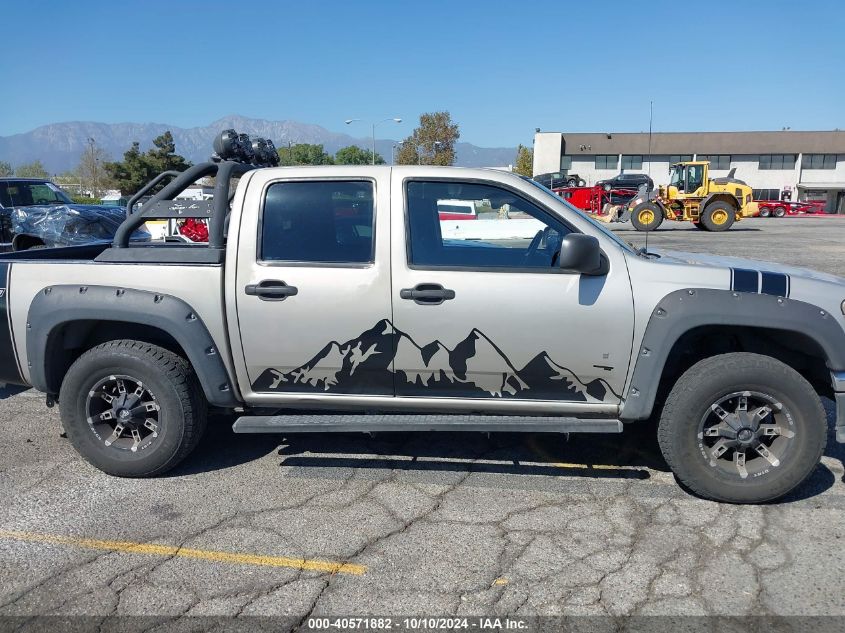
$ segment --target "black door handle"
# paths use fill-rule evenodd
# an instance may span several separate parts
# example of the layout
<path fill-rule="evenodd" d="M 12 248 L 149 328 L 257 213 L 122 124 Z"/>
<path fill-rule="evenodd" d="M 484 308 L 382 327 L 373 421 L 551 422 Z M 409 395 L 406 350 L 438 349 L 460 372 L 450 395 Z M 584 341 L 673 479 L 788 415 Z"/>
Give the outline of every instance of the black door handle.
<path fill-rule="evenodd" d="M 412 300 L 419 305 L 438 305 L 444 302 L 455 298 L 455 291 L 450 289 L 445 289 L 441 284 L 427 283 L 421 283 L 412 288 L 400 289 L 400 298 L 408 300 Z"/>
<path fill-rule="evenodd" d="M 265 280 L 255 284 L 250 284 L 245 287 L 245 294 L 253 296 L 258 296 L 261 300 L 268 301 L 282 301 L 288 297 L 293 296 L 298 294 L 298 287 L 287 285 L 284 281 L 278 280 Z"/>

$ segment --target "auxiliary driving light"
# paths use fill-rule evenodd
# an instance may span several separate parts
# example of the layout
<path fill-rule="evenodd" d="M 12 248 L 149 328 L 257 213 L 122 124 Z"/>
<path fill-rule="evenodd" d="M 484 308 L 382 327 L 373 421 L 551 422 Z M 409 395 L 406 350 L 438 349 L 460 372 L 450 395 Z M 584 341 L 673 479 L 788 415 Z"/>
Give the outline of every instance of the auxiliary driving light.
<path fill-rule="evenodd" d="M 243 163 L 252 163 L 254 158 L 250 137 L 244 133 L 239 134 L 240 146 L 239 157 Z"/>
<path fill-rule="evenodd" d="M 280 161 L 278 153 L 272 140 L 260 138 L 251 139 L 247 134 L 237 132 L 233 129 L 226 129 L 215 138 L 213 144 L 214 153 L 212 157 L 212 161 L 234 161 L 253 165 L 257 167 L 270 166 L 277 166 Z"/>
<path fill-rule="evenodd" d="M 270 139 L 266 139 L 266 144 L 269 157 L 268 162 L 270 166 L 278 166 L 280 161 L 280 157 L 276 148 L 272 140 Z"/>
<path fill-rule="evenodd" d="M 240 142 L 239 136 L 234 129 L 226 129 L 214 140 L 213 145 L 214 152 L 222 160 L 233 160 L 238 158 Z"/>
<path fill-rule="evenodd" d="M 257 165 L 263 165 L 268 163 L 268 157 L 267 144 L 265 139 L 261 138 L 256 138 L 251 141 L 251 148 L 254 154 L 253 163 Z"/>

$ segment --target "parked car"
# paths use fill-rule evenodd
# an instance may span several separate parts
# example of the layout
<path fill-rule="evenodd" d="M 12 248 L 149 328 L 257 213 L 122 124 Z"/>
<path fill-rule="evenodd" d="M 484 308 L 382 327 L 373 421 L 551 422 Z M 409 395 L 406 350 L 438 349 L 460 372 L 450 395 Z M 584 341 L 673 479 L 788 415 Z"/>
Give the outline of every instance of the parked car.
<path fill-rule="evenodd" d="M 113 238 L 117 229 L 126 217 L 125 208 L 110 206 L 75 204 L 65 192 L 49 180 L 32 178 L 0 177 L 0 248 L 3 252 L 86 244 L 94 242 L 108 242 Z M 150 235 L 143 227 L 139 227 L 131 238 L 136 241 L 149 241 Z"/>
<path fill-rule="evenodd" d="M 825 203 L 820 201 L 812 201 L 798 202 L 779 200 L 771 201 L 757 201 L 759 210 L 758 217 L 783 217 L 789 215 L 796 215 L 813 214 L 811 215 L 825 214 Z"/>
<path fill-rule="evenodd" d="M 438 212 L 440 220 L 474 220 L 478 217 L 476 201 L 456 200 L 446 200 L 439 200 L 437 203 Z"/>
<path fill-rule="evenodd" d="M 581 187 L 586 186 L 586 180 L 582 178 L 577 174 L 571 174 L 562 172 L 537 175 L 532 179 L 547 188 L 552 189 L 563 186 L 572 187 L 580 186 Z"/>
<path fill-rule="evenodd" d="M 643 185 L 646 185 L 646 191 L 652 191 L 654 188 L 654 182 L 648 175 L 639 173 L 622 173 L 612 178 L 599 181 L 595 184 L 602 187 L 607 191 L 614 189 L 620 189 L 631 190 L 635 192 Z"/>
<path fill-rule="evenodd" d="M 708 498 L 731 502 L 764 502 L 786 494 L 813 473 L 826 446 L 827 424 L 821 394 L 835 400 L 836 440 L 845 443 L 845 279 L 775 264 L 702 254 L 637 250 L 539 184 L 493 170 L 421 166 L 341 166 L 258 168 L 218 151 L 220 160 L 190 167 L 120 226 L 112 243 L 0 257 L 0 278 L 11 281 L 0 297 L 0 382 L 33 386 L 59 405 L 63 427 L 76 450 L 96 467 L 115 476 L 158 476 L 181 462 L 200 442 L 209 406 L 235 414 L 234 433 L 469 431 L 620 433 L 631 424 L 658 419 L 656 439 L 670 468 L 691 491 Z M 441 236 L 438 203 L 443 200 L 481 200 L 529 217 L 539 228 L 533 236 L 505 230 L 470 239 Z M 147 220 L 175 216 L 208 218 L 207 244 L 131 244 L 130 235 Z M 172 199 L 181 186 L 215 175 L 221 190 L 239 175 L 236 192 L 190 208 Z M 477 225 L 528 221 L 496 218 L 462 224 L 475 231 Z"/>

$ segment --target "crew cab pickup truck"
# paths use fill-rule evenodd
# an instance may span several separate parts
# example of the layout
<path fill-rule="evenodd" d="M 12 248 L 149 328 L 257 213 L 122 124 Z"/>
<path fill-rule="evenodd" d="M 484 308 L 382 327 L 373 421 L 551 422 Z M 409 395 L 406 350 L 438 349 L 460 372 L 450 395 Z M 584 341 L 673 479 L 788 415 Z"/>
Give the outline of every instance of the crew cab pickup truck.
<path fill-rule="evenodd" d="M 339 166 L 262 168 L 231 159 L 199 164 L 176 176 L 137 213 L 132 202 L 113 243 L 6 254 L 1 257 L 0 380 L 44 391 L 48 406 L 58 400 L 62 423 L 75 449 L 94 466 L 116 476 L 153 476 L 177 466 L 201 440 L 209 406 L 233 413 L 235 433 L 419 431 L 617 432 L 653 417 L 660 449 L 679 480 L 700 496 L 731 502 L 761 502 L 785 495 L 813 471 L 823 452 L 828 432 L 820 395 L 836 400 L 838 441 L 845 441 L 845 281 L 819 273 L 747 260 L 637 250 L 542 186 L 512 174 L 492 170 L 421 166 Z M 440 200 L 478 201 L 535 219 L 541 226 L 533 236 L 463 240 L 441 236 L 438 206 Z M 149 218 L 204 217 L 209 227 L 208 243 L 130 242 L 131 233 Z M 213 201 L 175 201 L 180 189 L 209 174 L 217 177 Z"/>

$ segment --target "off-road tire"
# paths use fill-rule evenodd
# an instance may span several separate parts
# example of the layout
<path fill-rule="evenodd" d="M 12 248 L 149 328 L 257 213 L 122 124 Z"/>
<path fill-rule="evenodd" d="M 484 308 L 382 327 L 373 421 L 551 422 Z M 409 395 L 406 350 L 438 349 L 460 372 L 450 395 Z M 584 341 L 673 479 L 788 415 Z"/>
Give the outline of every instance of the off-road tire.
<path fill-rule="evenodd" d="M 63 427 L 74 448 L 91 464 L 109 474 L 122 477 L 150 477 L 159 475 L 173 468 L 187 457 L 200 441 L 205 429 L 207 418 L 207 403 L 196 375 L 186 359 L 170 351 L 155 345 L 133 340 L 115 340 L 98 345 L 81 355 L 71 366 L 62 383 L 59 400 Z M 114 375 L 127 375 L 139 379 L 154 394 L 158 407 L 159 436 L 146 449 L 134 452 L 105 445 L 103 439 L 97 437 L 88 421 L 88 398 L 97 382 Z"/>
<path fill-rule="evenodd" d="M 714 202 L 707 205 L 701 215 L 700 221 L 709 231 L 716 232 L 720 232 L 727 231 L 734 224 L 736 211 L 730 204 L 723 202 Z M 721 212 L 728 214 L 726 220 L 722 223 L 714 222 L 714 216 Z"/>
<path fill-rule="evenodd" d="M 673 386 L 663 407 L 658 426 L 658 441 L 663 455 L 676 477 L 692 492 L 712 500 L 734 503 L 762 503 L 782 497 L 805 480 L 817 466 L 825 448 L 827 433 L 826 415 L 818 396 L 812 387 L 797 371 L 777 360 L 767 356 L 743 352 L 723 354 L 699 361 L 683 374 Z M 713 467 L 702 454 L 699 424 L 714 402 L 728 394 L 746 390 L 770 394 L 785 406 L 793 417 L 795 434 L 781 464 L 757 476 L 742 479 L 738 476 L 732 477 Z"/>
<path fill-rule="evenodd" d="M 631 213 L 631 222 L 635 229 L 639 231 L 654 231 L 661 225 L 664 219 L 663 211 L 659 205 L 649 202 L 645 202 L 636 206 Z M 654 219 L 650 223 L 646 223 L 640 219 L 640 214 L 646 211 L 651 211 Z"/>
<path fill-rule="evenodd" d="M 709 231 L 709 229 L 701 222 L 693 222 L 693 225 L 698 229 L 704 231 Z"/>

